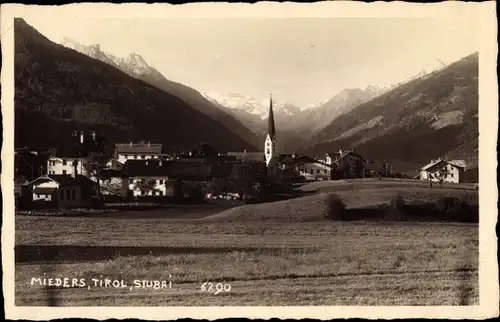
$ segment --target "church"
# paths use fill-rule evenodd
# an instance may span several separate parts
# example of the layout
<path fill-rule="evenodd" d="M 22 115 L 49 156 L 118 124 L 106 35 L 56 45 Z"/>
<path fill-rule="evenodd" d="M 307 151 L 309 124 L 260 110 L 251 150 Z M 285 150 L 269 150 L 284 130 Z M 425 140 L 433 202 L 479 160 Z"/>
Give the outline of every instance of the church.
<path fill-rule="evenodd" d="M 278 153 L 276 149 L 276 135 L 274 119 L 272 103 L 272 94 L 270 97 L 270 103 L 268 121 L 268 133 L 265 140 L 265 150 L 264 148 L 266 166 L 268 170 L 268 174 L 275 174 L 278 166 L 279 157 Z"/>

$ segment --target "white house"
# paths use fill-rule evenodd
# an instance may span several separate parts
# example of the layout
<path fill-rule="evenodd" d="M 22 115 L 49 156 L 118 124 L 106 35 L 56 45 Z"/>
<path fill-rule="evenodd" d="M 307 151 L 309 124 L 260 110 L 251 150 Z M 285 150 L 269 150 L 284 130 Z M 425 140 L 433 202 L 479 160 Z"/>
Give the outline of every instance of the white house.
<path fill-rule="evenodd" d="M 305 156 L 302 156 L 295 158 L 294 162 L 296 170 L 300 173 L 299 174 L 309 180 L 331 180 L 332 167 L 325 163 L 309 157 Z"/>
<path fill-rule="evenodd" d="M 33 201 L 44 201 L 56 208 L 70 208 L 86 206 L 91 202 L 91 198 L 96 195 L 96 183 L 84 176 L 80 175 L 44 175 L 32 181 L 29 185 L 32 187 Z"/>
<path fill-rule="evenodd" d="M 442 177 L 443 182 L 454 183 L 459 183 L 461 174 L 466 170 L 466 163 L 462 160 L 453 160 L 449 161 L 441 159 L 431 160 L 431 162 L 420 169 L 420 180 L 424 180 L 428 181 L 439 182 Z"/>
<path fill-rule="evenodd" d="M 128 186 L 128 190 L 132 192 L 131 193 L 133 197 L 147 196 L 156 196 L 173 197 L 174 193 L 175 181 L 169 180 L 169 176 L 146 176 L 144 177 L 137 177 L 127 178 L 125 181 Z M 140 189 L 141 182 L 144 184 L 149 183 L 148 185 L 151 189 Z"/>
<path fill-rule="evenodd" d="M 79 157 L 63 156 L 59 156 L 55 155 L 57 156 L 50 157 L 47 162 L 47 175 L 71 175 L 77 172 L 76 174 L 81 174 L 85 175 L 86 173 L 84 164 L 85 162 L 85 158 Z"/>
<path fill-rule="evenodd" d="M 127 161 L 122 169 L 123 173 L 122 181 L 123 187 L 123 195 L 129 197 L 161 196 L 166 197 L 174 197 L 175 193 L 175 187 L 176 181 L 171 179 L 170 177 L 172 170 L 170 163 L 159 160 L 130 160 L 132 161 Z"/>

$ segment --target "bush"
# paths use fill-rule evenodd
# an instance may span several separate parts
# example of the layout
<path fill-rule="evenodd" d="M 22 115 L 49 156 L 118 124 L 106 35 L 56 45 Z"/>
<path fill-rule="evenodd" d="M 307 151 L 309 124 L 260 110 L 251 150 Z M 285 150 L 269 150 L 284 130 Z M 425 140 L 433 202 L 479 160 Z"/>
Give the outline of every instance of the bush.
<path fill-rule="evenodd" d="M 400 212 L 402 211 L 405 205 L 405 201 L 401 194 L 397 194 L 396 197 L 391 200 L 390 203 L 391 208 L 398 210 Z"/>
<path fill-rule="evenodd" d="M 448 220 L 470 222 L 478 222 L 479 216 L 479 210 L 477 206 L 472 206 L 468 204 L 463 200 L 457 198 L 449 197 L 445 197 L 436 201 L 436 208 L 439 212 L 439 216 L 441 219 Z"/>
<path fill-rule="evenodd" d="M 450 214 L 453 213 L 457 212 L 465 206 L 465 202 L 464 201 L 457 198 L 449 197 L 445 197 L 438 199 L 436 202 L 436 208 L 442 213 Z"/>
<path fill-rule="evenodd" d="M 337 196 L 339 195 L 331 194 L 327 197 L 327 212 L 326 216 L 328 219 L 337 220 L 342 220 L 346 219 L 346 206 L 342 200 Z"/>

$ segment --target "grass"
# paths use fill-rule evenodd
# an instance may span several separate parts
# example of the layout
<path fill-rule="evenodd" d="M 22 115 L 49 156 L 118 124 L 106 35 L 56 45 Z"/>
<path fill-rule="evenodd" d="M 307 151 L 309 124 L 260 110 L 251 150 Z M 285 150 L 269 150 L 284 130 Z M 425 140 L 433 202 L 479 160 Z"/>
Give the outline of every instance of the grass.
<path fill-rule="evenodd" d="M 172 209 L 153 210 L 130 216 L 130 211 L 97 217 L 48 217 L 16 216 L 16 305 L 104 306 L 229 305 L 469 305 L 478 303 L 478 225 L 465 223 L 421 222 L 332 221 L 316 215 L 318 200 L 328 193 L 304 197 L 298 205 L 295 200 L 239 207 L 232 215 L 265 218 L 264 209 L 273 220 L 228 220 L 227 211 L 221 220 L 214 220 L 213 212 L 192 207 L 190 214 L 185 207 L 176 218 Z M 31 277 L 45 276 L 82 278 L 89 282 L 91 278 L 123 279 L 130 287 L 135 279 L 172 281 L 172 288 L 74 288 L 52 289 L 29 285 Z M 231 291 L 215 295 L 201 290 L 201 285 L 207 281 L 231 285 Z M 409 188 L 403 195 L 431 198 L 438 198 L 424 189 Z M 385 194 L 387 203 L 398 194 L 384 191 L 370 199 L 369 203 Z M 308 211 L 310 221 L 299 218 Z"/>

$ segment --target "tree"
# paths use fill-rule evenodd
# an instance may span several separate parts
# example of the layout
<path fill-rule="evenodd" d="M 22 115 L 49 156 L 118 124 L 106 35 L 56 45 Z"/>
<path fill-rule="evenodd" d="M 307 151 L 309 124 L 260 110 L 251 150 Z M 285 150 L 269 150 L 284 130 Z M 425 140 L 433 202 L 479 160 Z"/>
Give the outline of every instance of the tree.
<path fill-rule="evenodd" d="M 364 165 L 363 161 L 358 158 L 354 158 L 349 161 L 349 165 L 348 172 L 349 177 L 353 178 L 362 176 L 363 178 L 364 174 Z"/>
<path fill-rule="evenodd" d="M 229 184 L 228 179 L 224 178 L 216 178 L 216 177 L 212 179 L 207 188 L 207 192 L 212 193 L 210 194 L 216 195 L 228 192 L 230 187 L 229 188 Z"/>
<path fill-rule="evenodd" d="M 140 179 L 135 181 L 134 186 L 134 190 L 138 190 L 141 194 L 142 195 L 148 195 L 150 191 L 151 192 L 156 191 L 156 180 L 152 179 Z"/>
<path fill-rule="evenodd" d="M 439 174 L 439 178 L 440 186 L 442 189 L 443 185 L 444 179 L 448 176 L 450 172 L 446 164 L 444 167 L 440 169 Z"/>
<path fill-rule="evenodd" d="M 250 163 L 238 163 L 233 167 L 231 175 L 229 177 L 229 185 L 230 189 L 240 194 L 240 198 L 255 193 L 254 185 L 256 180 L 256 175 L 254 170 Z"/>
<path fill-rule="evenodd" d="M 107 166 L 109 159 L 110 158 L 103 153 L 90 153 L 87 157 L 84 162 L 84 168 L 87 175 L 91 178 L 95 178 L 97 185 L 97 197 L 100 198 L 100 183 L 102 176 L 102 172 Z"/>
<path fill-rule="evenodd" d="M 210 145 L 208 143 L 202 142 L 199 146 L 197 150 L 198 150 L 198 154 L 202 156 L 212 156 L 216 154 L 216 152 L 214 148 Z"/>

